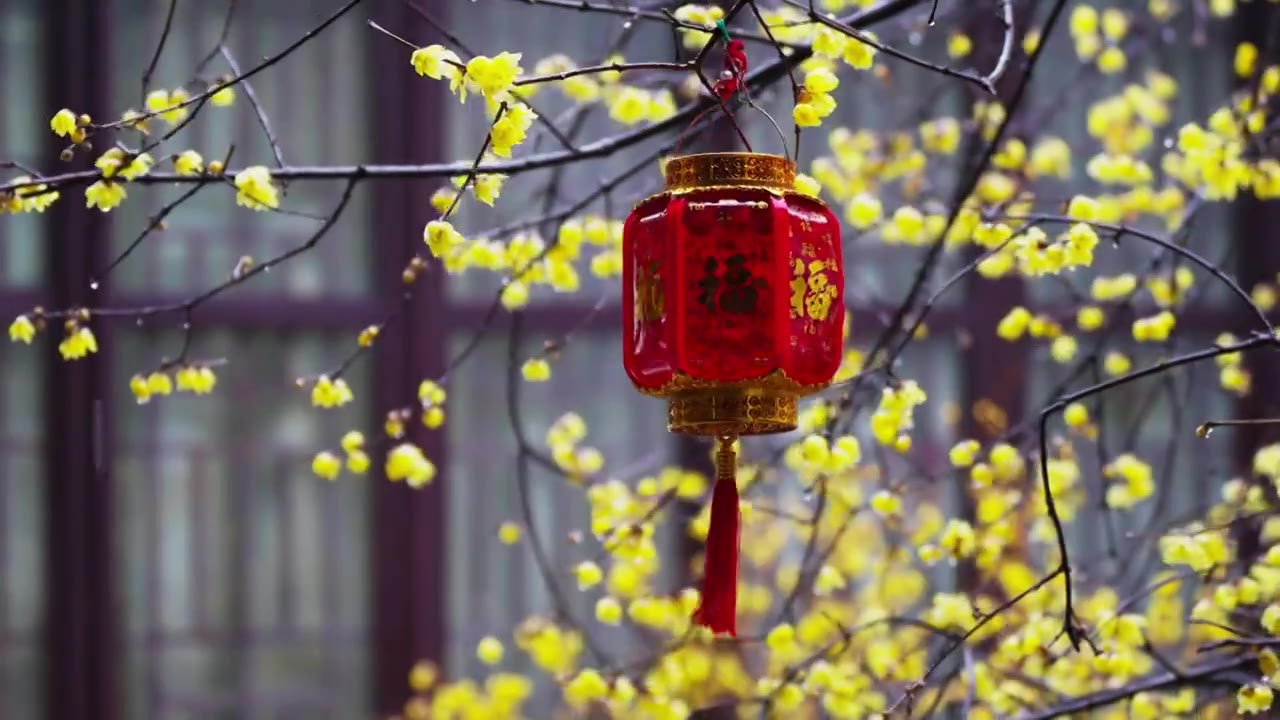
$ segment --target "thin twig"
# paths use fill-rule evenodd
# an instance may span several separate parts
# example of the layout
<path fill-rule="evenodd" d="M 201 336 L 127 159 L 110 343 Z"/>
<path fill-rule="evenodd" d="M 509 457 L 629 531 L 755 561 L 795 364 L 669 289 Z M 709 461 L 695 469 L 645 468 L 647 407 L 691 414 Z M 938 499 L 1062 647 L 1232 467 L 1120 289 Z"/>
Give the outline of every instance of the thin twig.
<path fill-rule="evenodd" d="M 1202 423 L 1196 428 L 1196 434 L 1202 438 L 1207 438 L 1214 429 L 1221 427 L 1254 426 L 1268 426 L 1280 424 L 1280 418 L 1262 418 L 1258 419 L 1243 419 L 1213 420 Z"/>
<path fill-rule="evenodd" d="M 224 17 L 222 27 L 217 40 L 214 44 L 213 47 L 200 62 L 197 66 L 195 75 L 201 75 L 210 63 L 218 56 L 220 48 L 227 44 L 230 35 L 230 31 L 237 6 L 238 0 L 228 0 L 227 5 L 227 10 Z"/>
<path fill-rule="evenodd" d="M 1018 716 L 1017 720 L 1045 720 L 1084 713 L 1124 701 L 1140 693 L 1159 691 L 1192 682 L 1209 680 L 1222 673 L 1244 669 L 1256 665 L 1256 660 L 1249 657 L 1240 657 L 1217 661 L 1188 669 L 1180 676 L 1167 672 L 1134 681 L 1117 688 L 1109 689 L 1074 698 L 1039 711 Z"/>
<path fill-rule="evenodd" d="M 208 185 L 194 185 L 172 202 L 161 208 L 151 219 L 147 226 L 130 242 L 128 246 L 105 267 L 94 274 L 91 284 L 96 289 L 97 284 L 128 258 L 142 243 L 149 234 L 161 225 L 168 216 L 181 205 Z M 224 165 L 234 153 L 235 149 L 233 145 L 224 156 Z"/>
<path fill-rule="evenodd" d="M 98 130 L 114 128 L 141 122 L 167 112 L 188 107 L 197 103 L 202 104 L 219 91 L 233 86 L 256 75 L 273 66 L 313 39 L 365 0 L 348 0 L 348 2 L 314 28 L 308 31 L 284 49 L 275 55 L 269 57 L 243 74 L 215 84 L 206 90 L 180 103 L 162 110 L 145 112 L 126 120 L 91 126 Z"/>
<path fill-rule="evenodd" d="M 984 76 L 980 76 L 968 71 L 958 70 L 925 60 L 881 42 L 854 28 L 838 20 L 817 12 L 811 12 L 809 16 L 811 20 L 847 36 L 856 42 L 860 42 L 888 55 L 929 71 L 975 84 L 990 94 L 995 94 L 994 85 Z M 783 0 L 788 5 L 802 9 L 806 9 L 798 0 Z M 1013 30 L 1011 26 L 1005 34 L 1011 38 Z"/>
<path fill-rule="evenodd" d="M 178 0 L 170 0 L 163 26 L 162 32 L 149 62 L 141 77 L 141 99 L 145 101 L 153 74 L 169 37 L 178 2 Z"/>
<path fill-rule="evenodd" d="M 286 165 L 279 142 L 272 128 L 267 115 L 252 86 L 248 81 L 244 80 L 241 84 L 250 104 L 253 109 L 259 125 L 262 129 L 269 143 L 271 151 L 278 167 L 282 168 Z M 238 76 L 242 74 L 240 67 L 227 46 L 223 45 L 218 50 L 234 74 Z"/>
<path fill-rule="evenodd" d="M 472 56 L 477 55 L 457 35 L 440 22 L 429 12 L 411 0 L 405 3 L 412 12 L 442 35 L 465 55 Z M 511 96 L 534 112 L 537 122 L 544 127 L 568 151 L 575 151 L 574 144 L 545 113 L 532 103 L 525 94 L 512 90 Z M 370 22 L 375 27 L 379 27 L 375 23 Z"/>
<path fill-rule="evenodd" d="M 1206 271 L 1229 288 L 1241 301 L 1247 305 L 1257 318 L 1264 331 L 1274 333 L 1274 328 L 1266 314 L 1239 285 L 1218 266 L 1193 251 L 1148 232 L 1140 230 L 1128 225 L 1118 225 L 1100 222 L 1085 223 L 1097 229 L 1113 233 L 1113 239 L 1118 242 L 1127 235 L 1141 239 L 1185 258 Z M 1043 213 L 1004 214 L 1004 218 L 1066 224 L 1073 224 L 1081 222 L 1068 217 Z"/>

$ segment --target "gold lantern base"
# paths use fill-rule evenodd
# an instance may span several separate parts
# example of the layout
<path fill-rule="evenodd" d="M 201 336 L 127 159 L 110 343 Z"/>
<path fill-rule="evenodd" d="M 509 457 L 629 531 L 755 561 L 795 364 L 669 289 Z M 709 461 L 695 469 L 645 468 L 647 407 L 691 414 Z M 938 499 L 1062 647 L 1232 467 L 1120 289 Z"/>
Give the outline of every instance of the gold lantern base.
<path fill-rule="evenodd" d="M 668 428 L 673 432 L 706 436 L 730 436 L 781 433 L 794 430 L 798 423 L 798 397 L 796 393 L 760 386 L 731 386 L 722 388 L 711 388 L 686 391 L 669 397 Z"/>
<path fill-rule="evenodd" d="M 760 378 L 733 382 L 721 382 L 696 379 L 679 372 L 667 383 L 658 388 L 639 388 L 643 393 L 668 399 L 668 429 L 672 432 L 705 436 L 732 436 L 783 433 L 795 430 L 798 425 L 798 399 L 826 388 L 829 383 L 805 384 L 793 380 L 783 370 L 776 370 Z"/>

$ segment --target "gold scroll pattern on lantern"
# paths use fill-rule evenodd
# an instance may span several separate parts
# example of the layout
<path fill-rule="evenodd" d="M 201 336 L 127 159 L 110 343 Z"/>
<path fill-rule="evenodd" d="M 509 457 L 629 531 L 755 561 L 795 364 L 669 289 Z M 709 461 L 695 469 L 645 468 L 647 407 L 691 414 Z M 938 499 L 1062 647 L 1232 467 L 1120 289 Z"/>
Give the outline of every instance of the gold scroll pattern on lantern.
<path fill-rule="evenodd" d="M 635 290 L 636 316 L 646 322 L 662 319 L 665 303 L 661 280 L 658 274 L 659 264 L 656 260 L 639 267 L 637 275 Z"/>

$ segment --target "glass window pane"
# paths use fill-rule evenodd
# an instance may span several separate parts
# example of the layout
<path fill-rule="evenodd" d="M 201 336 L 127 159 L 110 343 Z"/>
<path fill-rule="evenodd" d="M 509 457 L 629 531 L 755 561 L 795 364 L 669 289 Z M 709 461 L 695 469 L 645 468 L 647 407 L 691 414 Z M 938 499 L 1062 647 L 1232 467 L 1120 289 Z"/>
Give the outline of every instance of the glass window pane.
<path fill-rule="evenodd" d="M 552 605 L 526 539 L 512 547 L 496 542 L 496 530 L 505 521 L 522 522 L 515 468 L 517 446 L 506 415 L 506 339 L 486 341 L 457 372 L 449 384 L 448 452 L 449 554 L 448 560 L 449 622 L 447 665 L 450 675 L 483 675 L 475 654 L 476 643 L 486 634 L 502 635 L 531 614 L 551 612 Z M 636 392 L 622 370 L 617 336 L 612 333 L 577 337 L 553 366 L 553 378 L 544 384 L 521 383 L 521 409 L 526 435 L 537 449 L 546 451 L 546 432 L 565 412 L 578 412 L 587 423 L 588 435 L 579 447 L 597 447 L 607 460 L 604 470 L 633 484 L 640 473 L 655 471 L 670 460 L 665 405 Z M 570 570 L 575 563 L 591 558 L 599 545 L 591 541 L 578 545 L 568 539 L 575 529 L 590 538 L 590 514 L 583 488 L 571 485 L 563 476 L 535 467 L 528 482 L 535 527 L 561 585 L 572 586 Z M 594 597 L 574 591 L 568 595 L 576 618 L 590 619 Z M 674 531 L 659 541 L 659 556 L 670 559 L 675 551 Z M 626 636 L 593 628 L 593 635 L 609 643 L 624 641 Z M 674 575 L 669 563 L 658 581 L 673 589 Z M 458 352 L 470 336 L 465 332 L 454 338 L 453 352 Z"/>
<path fill-rule="evenodd" d="M 368 160 L 369 113 L 363 100 L 366 42 L 383 39 L 355 20 L 333 24 L 321 35 L 251 82 L 278 139 L 288 165 L 357 163 Z M 224 281 L 242 255 L 264 261 L 306 241 L 319 228 L 316 219 L 274 212 L 253 212 L 236 205 L 233 187 L 207 186 L 168 217 L 166 230 L 152 235 L 116 273 L 111 289 L 152 294 L 192 292 Z M 372 246 L 361 231 L 366 225 L 370 187 L 356 194 L 338 225 L 307 255 L 247 284 L 236 293 L 309 297 L 362 294 L 369 289 L 367 270 Z M 247 93 L 241 88 L 231 108 L 208 106 L 177 137 L 155 152 L 157 169 L 172 170 L 168 157 L 191 148 L 208 160 L 223 157 L 234 143 L 233 167 L 276 164 Z M 272 3 L 265 0 L 238 1 L 228 44 L 242 70 L 283 49 L 333 11 L 323 3 Z M 122 0 L 114 4 L 113 77 L 114 108 L 141 106 L 138 47 L 152 48 L 161 32 L 168 3 L 154 0 Z M 201 61 L 216 45 L 228 4 L 211 2 L 180 5 L 153 81 L 153 88 L 170 90 L 190 79 Z M 149 223 L 149 218 L 187 191 L 188 186 L 132 188 L 128 200 L 112 213 L 113 249 L 121 253 Z M 282 209 L 314 216 L 327 216 L 342 193 L 341 183 L 296 183 L 283 194 Z M 201 77 L 214 78 L 231 72 L 221 56 L 214 58 Z M 152 121 L 153 136 L 171 126 L 159 119 Z"/>
<path fill-rule="evenodd" d="M 42 631 L 45 600 L 44 585 L 44 558 L 45 524 L 42 444 L 44 422 L 40 395 L 44 374 L 39 363 L 42 354 L 34 349 L 8 344 L 0 346 L 0 433 L 0 706 L 5 707 L 5 717 L 17 720 L 38 720 L 42 703 Z"/>
<path fill-rule="evenodd" d="M 0 345 L 0 469 L 0 702 L 6 718 L 36 720 L 43 715 L 43 659 L 45 510 L 42 449 L 44 422 L 40 395 L 44 375 L 39 363 L 42 354 L 38 349 L 7 343 Z M 40 119 L 41 73 L 31 71 L 31 58 L 40 56 L 42 35 L 40 5 L 33 0 L 20 0 L 0 4 L 0 97 L 27 98 L 31 101 L 0 103 L 0 161 L 12 161 L 33 169 L 45 138 Z M 4 301 L 15 290 L 29 290 L 38 284 L 44 266 L 40 244 L 41 226 L 38 214 L 0 217 L 0 309 L 0 322 L 7 325 L 21 300 Z M 27 172 L 0 169 L 0 184 Z"/>
<path fill-rule="evenodd" d="M 123 382 L 116 384 L 114 466 L 119 514 L 117 548 L 125 615 L 127 702 L 131 717 L 185 713 L 191 717 L 273 718 L 322 711 L 355 718 L 369 713 L 368 484 L 356 478 L 328 484 L 309 473 L 311 455 L 369 413 L 370 380 L 367 366 L 356 366 L 348 377 L 357 400 L 340 414 L 316 412 L 292 379 L 323 371 L 338 337 L 221 333 L 196 337 L 193 350 L 197 357 L 230 357 L 233 362 L 220 368 L 217 389 L 208 397 L 171 396 L 139 407 Z M 176 336 L 129 333 L 117 339 L 113 363 L 120 375 L 151 367 L 180 343 Z"/>
<path fill-rule="evenodd" d="M 40 3 L 35 0 L 14 0 L 0 5 L 0 94 L 7 98 L 25 98 L 25 102 L 7 102 L 0 105 L 0 161 L 13 161 L 35 170 L 48 130 L 42 115 L 45 104 L 39 100 L 44 94 L 39 90 L 43 74 L 32 71 L 37 65 L 30 59 L 41 57 L 41 38 Z M 37 285 L 44 260 L 38 244 L 39 216 L 33 213 L 4 217 L 0 222 L 0 287 Z M 27 173 L 21 170 L 0 170 L 0 184 Z"/>

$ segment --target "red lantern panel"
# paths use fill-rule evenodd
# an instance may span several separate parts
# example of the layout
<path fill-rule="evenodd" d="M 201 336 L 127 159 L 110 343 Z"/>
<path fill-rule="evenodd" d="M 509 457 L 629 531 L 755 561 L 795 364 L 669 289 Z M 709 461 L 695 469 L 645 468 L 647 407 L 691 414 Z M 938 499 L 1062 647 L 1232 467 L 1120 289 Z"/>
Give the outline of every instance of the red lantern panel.
<path fill-rule="evenodd" d="M 624 255 L 624 332 L 628 333 L 623 365 L 634 384 L 642 388 L 657 389 L 672 380 L 674 356 L 671 343 L 671 312 L 668 304 L 671 297 L 669 278 L 675 270 L 670 266 L 670 244 L 667 237 L 667 198 L 659 197 L 640 205 L 629 218 L 624 228 L 624 237 L 628 239 L 628 251 Z"/>
<path fill-rule="evenodd" d="M 692 377 L 725 381 L 738 381 L 761 377 L 778 368 L 782 358 L 778 341 L 785 317 L 778 301 L 781 288 L 777 271 L 786 249 L 775 230 L 783 226 L 780 202 L 760 190 L 708 193 L 672 201 L 671 235 L 675 237 L 675 254 L 678 259 L 679 303 L 675 320 L 677 369 Z"/>
<path fill-rule="evenodd" d="M 788 374 L 802 384 L 824 383 L 829 381 L 841 364 L 844 316 L 842 259 L 838 223 L 827 208 L 819 203 L 802 198 L 788 198 L 790 229 L 788 301 L 790 359 L 785 364 Z"/>

